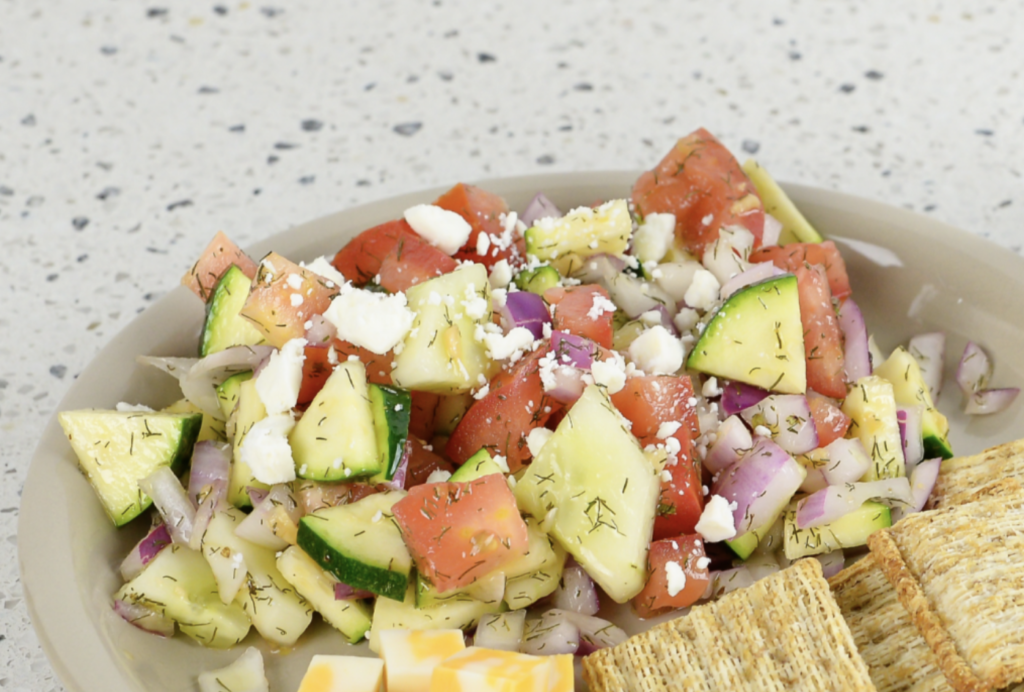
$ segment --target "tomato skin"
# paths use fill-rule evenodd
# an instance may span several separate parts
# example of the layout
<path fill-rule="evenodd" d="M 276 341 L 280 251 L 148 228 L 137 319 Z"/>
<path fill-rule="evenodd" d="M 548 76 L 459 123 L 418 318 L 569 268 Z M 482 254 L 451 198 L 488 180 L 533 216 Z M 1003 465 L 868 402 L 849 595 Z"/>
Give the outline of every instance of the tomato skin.
<path fill-rule="evenodd" d="M 613 312 L 602 311 L 596 318 L 589 316 L 597 296 L 610 300 L 609 293 L 602 287 L 593 283 L 565 288 L 558 287 L 546 290 L 543 298 L 551 305 L 555 306 L 552 321 L 552 330 L 565 331 L 589 339 L 605 349 L 612 348 L 613 326 Z"/>
<path fill-rule="evenodd" d="M 823 395 L 839 399 L 846 397 L 846 388 L 842 334 L 832 302 L 825 270 L 821 265 L 796 267 L 795 271 L 798 287 L 801 318 L 804 334 L 807 386 Z"/>
<path fill-rule="evenodd" d="M 653 213 L 673 213 L 676 218 L 676 234 L 689 251 L 700 257 L 707 245 L 714 242 L 723 226 L 742 225 L 755 236 L 755 247 L 759 245 L 763 233 L 764 209 L 755 187 L 743 172 L 735 158 L 711 133 L 701 128 L 679 140 L 654 169 L 641 175 L 632 188 L 632 201 L 643 216 Z M 710 216 L 709 224 L 703 223 Z"/>
<path fill-rule="evenodd" d="M 818 437 L 818 446 L 823 448 L 837 439 L 844 437 L 852 422 L 839 408 L 826 398 L 809 393 L 807 398 Z"/>
<path fill-rule="evenodd" d="M 750 263 L 772 261 L 779 269 L 794 272 L 799 266 L 821 264 L 825 269 L 832 298 L 842 301 L 852 293 L 849 279 L 844 261 L 833 241 L 826 241 L 821 243 L 794 243 L 783 246 L 775 246 L 756 249 L 750 256 Z"/>
<path fill-rule="evenodd" d="M 409 237 L 418 238 L 406 221 L 403 219 L 386 222 L 362 232 L 341 248 L 332 260 L 332 265 L 350 281 L 357 285 L 362 285 L 372 280 L 379 272 L 384 258 L 397 246 L 400 239 Z"/>
<path fill-rule="evenodd" d="M 189 271 L 181 278 L 181 284 L 186 286 L 206 303 L 212 295 L 213 290 L 225 271 L 233 264 L 239 267 L 245 275 L 251 279 L 255 276 L 258 265 L 221 231 L 218 231 Z"/>
<path fill-rule="evenodd" d="M 455 428 L 446 446 L 446 455 L 459 466 L 484 447 L 493 455 L 497 454 L 505 457 L 511 472 L 517 472 L 531 456 L 525 438 L 536 427 L 544 427 L 551 415 L 560 405 L 545 394 L 541 380 L 539 362 L 547 349 L 541 348 L 525 356 L 508 371 L 499 372 L 490 382 L 488 394 L 471 405 Z"/>
<path fill-rule="evenodd" d="M 250 320 L 272 346 L 279 348 L 291 339 L 304 337 L 306 332 L 305 323 L 314 315 L 321 315 L 329 306 L 332 299 L 340 290 L 338 286 L 327 287 L 328 282 L 309 270 L 301 267 L 273 251 L 265 257 L 258 266 L 248 297 L 241 311 L 241 315 Z M 291 285 L 290 279 L 294 274 L 302 280 L 297 289 Z M 294 295 L 300 295 L 302 300 L 298 305 L 291 303 Z"/>
<path fill-rule="evenodd" d="M 501 237 L 504 231 L 501 218 L 510 212 L 504 198 L 475 186 L 459 183 L 434 201 L 434 205 L 459 214 L 469 223 L 472 229 L 468 241 L 454 256 L 455 259 L 481 263 L 489 269 L 503 258 L 514 266 L 519 258 L 525 257 L 525 245 L 521 237 L 517 237 L 516 242 L 503 250 L 492 243 L 485 254 L 481 256 L 476 249 L 480 232 L 496 237 Z"/>
<path fill-rule="evenodd" d="M 340 339 L 335 339 L 331 342 L 334 347 L 339 361 L 343 361 L 352 356 L 357 356 L 366 368 L 366 375 L 368 383 L 393 385 L 391 375 L 394 356 L 393 351 L 389 351 L 384 354 L 378 354 Z"/>
<path fill-rule="evenodd" d="M 698 564 L 705 555 L 703 540 L 699 535 L 693 534 L 658 540 L 651 543 L 648 558 L 648 581 L 644 588 L 633 600 L 633 607 L 641 618 L 648 618 L 670 609 L 675 609 L 687 607 L 698 601 L 705 592 L 710 579 L 708 567 L 698 568 Z M 666 565 L 670 562 L 674 562 L 681 567 L 686 579 L 683 588 L 674 596 L 669 595 L 668 580 Z"/>
<path fill-rule="evenodd" d="M 305 358 L 303 362 L 302 373 L 302 380 L 298 397 L 296 407 L 303 411 L 309 405 L 322 388 L 333 370 L 328 358 L 329 348 L 322 345 L 307 345 L 304 349 Z"/>
<path fill-rule="evenodd" d="M 394 246 L 383 259 L 378 270 L 379 285 L 393 293 L 404 291 L 417 284 L 455 270 L 458 266 L 456 261 L 418 236 L 401 235 Z"/>
<path fill-rule="evenodd" d="M 514 498 L 503 474 L 491 474 L 466 483 L 430 483 L 412 488 L 393 507 L 394 516 L 419 571 L 440 593 L 466 586 L 511 560 L 524 555 L 528 547 L 527 527 L 519 512 Z"/>
<path fill-rule="evenodd" d="M 406 453 L 409 457 L 406 480 L 406 489 L 425 484 L 431 473 L 437 470 L 442 470 L 451 473 L 455 471 L 455 467 L 430 449 L 426 443 L 410 435 L 406 445 Z"/>

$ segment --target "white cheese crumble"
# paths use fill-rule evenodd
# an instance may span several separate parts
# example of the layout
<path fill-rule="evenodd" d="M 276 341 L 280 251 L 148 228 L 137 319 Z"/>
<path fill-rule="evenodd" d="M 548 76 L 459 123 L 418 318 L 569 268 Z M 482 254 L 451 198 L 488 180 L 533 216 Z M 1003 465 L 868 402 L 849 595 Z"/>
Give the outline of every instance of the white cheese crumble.
<path fill-rule="evenodd" d="M 532 429 L 527 436 L 527 445 L 531 455 L 535 458 L 539 455 L 544 446 L 553 434 L 553 431 L 542 427 Z"/>
<path fill-rule="evenodd" d="M 294 290 L 299 290 L 303 284 L 303 280 L 302 276 L 296 273 L 292 273 L 288 275 L 286 281 L 287 285 Z"/>
<path fill-rule="evenodd" d="M 302 295 L 298 293 L 293 293 L 290 297 L 290 302 L 293 307 L 297 307 L 301 305 L 305 301 Z"/>
<path fill-rule="evenodd" d="M 490 333 L 484 333 L 481 339 L 488 351 L 488 355 L 494 360 L 505 360 L 521 354 L 532 346 L 534 340 L 533 333 L 525 327 L 515 327 L 506 335 Z"/>
<path fill-rule="evenodd" d="M 513 272 L 507 260 L 503 259 L 494 264 L 491 270 L 489 281 L 493 288 L 505 288 L 510 284 L 513 278 Z"/>
<path fill-rule="evenodd" d="M 439 483 L 446 482 L 451 478 L 452 474 L 444 469 L 436 469 L 426 478 L 426 483 Z"/>
<path fill-rule="evenodd" d="M 673 374 L 681 368 L 683 363 L 684 350 L 681 342 L 662 326 L 658 325 L 644 332 L 631 343 L 628 350 L 629 356 L 638 368 L 649 374 Z"/>
<path fill-rule="evenodd" d="M 663 483 L 671 483 L 673 479 L 671 472 L 667 470 L 663 470 L 660 475 L 660 478 Z"/>
<path fill-rule="evenodd" d="M 667 253 L 674 239 L 676 222 L 675 215 L 670 213 L 652 213 L 644 217 L 644 221 L 632 235 L 632 244 L 634 253 L 641 262 L 660 261 Z"/>
<path fill-rule="evenodd" d="M 259 397 L 269 415 L 281 414 L 291 410 L 296 404 L 302 381 L 302 369 L 305 356 L 304 349 L 307 343 L 302 337 L 287 341 L 279 350 L 272 353 L 269 360 L 257 377 L 255 387 Z"/>
<path fill-rule="evenodd" d="M 411 328 L 415 314 L 408 308 L 405 293 L 389 295 L 354 288 L 349 284 L 345 284 L 340 292 L 322 316 L 336 327 L 338 337 L 378 354 L 383 354 L 392 349 L 402 341 Z"/>
<path fill-rule="evenodd" d="M 695 529 L 707 542 L 719 542 L 736 537 L 733 514 L 728 501 L 719 495 L 712 495 L 706 504 Z"/>
<path fill-rule="evenodd" d="M 467 242 L 472 230 L 470 224 L 460 215 L 433 205 L 420 204 L 407 209 L 404 213 L 404 217 L 415 232 L 430 243 L 449 255 L 453 255 Z"/>
<path fill-rule="evenodd" d="M 605 313 L 614 313 L 617 309 L 615 304 L 611 300 L 600 293 L 595 293 L 592 305 L 587 314 L 587 317 L 592 320 L 599 319 Z"/>
<path fill-rule="evenodd" d="M 346 281 L 343 275 L 333 266 L 329 262 L 326 257 L 322 256 L 307 264 L 300 264 L 303 268 L 307 269 L 321 277 L 328 280 L 326 284 L 327 288 L 334 288 L 342 286 Z"/>
<path fill-rule="evenodd" d="M 492 459 L 499 468 L 503 473 L 510 473 L 510 469 L 508 465 L 506 457 L 502 455 L 494 455 Z"/>
<path fill-rule="evenodd" d="M 378 510 L 371 519 L 372 523 L 379 523 L 383 518 L 383 514 L 382 510 Z"/>
<path fill-rule="evenodd" d="M 594 360 L 591 366 L 591 373 L 595 384 L 606 387 L 608 394 L 615 394 L 623 389 L 626 379 L 626 365 L 622 356 L 617 352 L 612 351 L 610 359 L 604 361 Z"/>
<path fill-rule="evenodd" d="M 276 413 L 254 423 L 245 436 L 240 448 L 240 460 L 248 465 L 254 478 L 262 483 L 273 484 L 289 482 L 296 479 L 294 462 L 288 439 L 288 435 L 294 426 L 294 421 L 289 413 Z"/>
<path fill-rule="evenodd" d="M 695 273 L 691 284 L 684 296 L 684 301 L 689 307 L 704 311 L 710 310 L 718 300 L 720 292 L 720 282 L 711 272 L 704 269 L 699 269 Z"/>
<path fill-rule="evenodd" d="M 711 559 L 705 556 L 697 559 L 696 564 L 697 569 L 703 570 L 707 568 L 711 563 Z"/>
<path fill-rule="evenodd" d="M 656 434 L 656 437 L 663 440 L 673 436 L 683 425 L 677 421 L 667 421 L 660 424 Z"/>
<path fill-rule="evenodd" d="M 486 256 L 490 246 L 490 239 L 487 233 L 481 232 L 478 235 L 476 249 L 478 255 L 484 257 Z"/>
<path fill-rule="evenodd" d="M 768 438 L 772 437 L 772 431 L 767 427 L 763 425 L 757 425 L 754 429 L 754 434 L 761 437 Z"/>
<path fill-rule="evenodd" d="M 662 313 L 657 310 L 651 310 L 641 314 L 639 317 L 640 322 L 649 327 L 662 324 Z"/>
<path fill-rule="evenodd" d="M 719 387 L 718 382 L 716 377 L 713 376 L 706 380 L 702 386 L 702 395 L 706 398 L 711 398 L 721 396 L 724 391 Z"/>
<path fill-rule="evenodd" d="M 115 410 L 119 412 L 152 412 L 155 410 L 148 406 L 140 404 L 129 404 L 125 402 L 120 402 L 115 405 Z"/>
<path fill-rule="evenodd" d="M 489 393 L 489 384 L 485 383 L 485 384 L 473 394 L 474 399 L 480 400 L 486 397 Z"/>
<path fill-rule="evenodd" d="M 674 597 L 685 588 L 686 582 L 686 575 L 677 561 L 668 561 L 665 565 L 665 569 L 667 580 L 668 593 L 670 597 Z"/>
<path fill-rule="evenodd" d="M 481 320 L 487 315 L 490 305 L 487 299 L 476 292 L 476 288 L 473 283 L 469 283 L 466 287 L 465 294 L 465 299 L 461 304 L 465 307 L 466 315 L 475 320 Z"/>

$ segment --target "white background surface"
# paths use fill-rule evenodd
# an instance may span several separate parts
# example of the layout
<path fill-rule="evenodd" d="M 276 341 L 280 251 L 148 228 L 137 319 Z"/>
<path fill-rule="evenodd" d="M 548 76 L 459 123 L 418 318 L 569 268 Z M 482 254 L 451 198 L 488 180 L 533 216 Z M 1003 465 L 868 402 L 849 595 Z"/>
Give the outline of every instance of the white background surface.
<path fill-rule="evenodd" d="M 920 211 L 1020 252 L 1024 239 L 1021 163 L 1024 152 L 1024 11 L 1013 3 L 772 0 L 737 2 L 376 1 L 248 3 L 0 0 L 0 542 L 0 689 L 61 690 L 35 638 L 22 599 L 15 555 L 19 494 L 38 434 L 72 380 L 107 341 L 140 311 L 173 287 L 217 229 L 243 244 L 348 206 L 423 187 L 533 172 L 651 168 L 679 136 L 705 125 L 742 159 L 752 152 L 778 179 L 835 189 Z"/>

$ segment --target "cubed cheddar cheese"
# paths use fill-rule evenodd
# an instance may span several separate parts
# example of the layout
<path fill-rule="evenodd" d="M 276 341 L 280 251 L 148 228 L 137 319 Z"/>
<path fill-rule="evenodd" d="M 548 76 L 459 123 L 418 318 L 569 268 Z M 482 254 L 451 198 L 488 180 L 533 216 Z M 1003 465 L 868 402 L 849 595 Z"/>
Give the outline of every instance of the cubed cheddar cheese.
<path fill-rule="evenodd" d="M 471 647 L 448 658 L 435 669 L 431 681 L 430 692 L 572 692 L 574 682 L 573 657 L 569 654 L 553 656 L 533 656 L 514 652 Z"/>
<path fill-rule="evenodd" d="M 381 659 L 363 657 L 332 655 L 314 655 L 301 682 L 297 692 L 381 692 L 384 674 L 384 663 Z"/>
<path fill-rule="evenodd" d="M 380 631 L 380 654 L 385 663 L 387 688 L 388 692 L 431 692 L 431 677 L 435 668 L 445 660 L 465 649 L 465 642 L 463 632 L 457 629 L 437 630 L 408 630 L 395 629 Z"/>

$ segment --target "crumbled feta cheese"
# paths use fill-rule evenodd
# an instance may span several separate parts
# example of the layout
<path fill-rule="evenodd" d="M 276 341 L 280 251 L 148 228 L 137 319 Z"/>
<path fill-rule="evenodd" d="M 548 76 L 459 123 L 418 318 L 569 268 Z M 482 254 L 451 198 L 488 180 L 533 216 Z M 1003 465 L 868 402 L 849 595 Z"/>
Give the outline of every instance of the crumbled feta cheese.
<path fill-rule="evenodd" d="M 439 483 L 446 482 L 451 478 L 452 474 L 446 470 L 440 469 L 436 469 L 426 478 L 426 483 Z"/>
<path fill-rule="evenodd" d="M 706 380 L 702 386 L 702 395 L 706 398 L 714 398 L 722 395 L 723 391 L 718 385 L 717 377 L 713 376 Z"/>
<path fill-rule="evenodd" d="M 298 290 L 302 287 L 303 283 L 303 277 L 296 273 L 292 273 L 288 275 L 286 281 L 287 285 L 294 290 Z"/>
<path fill-rule="evenodd" d="M 489 356 L 494 360 L 507 360 L 521 354 L 532 346 L 534 338 L 532 332 L 524 327 L 515 327 L 506 335 L 490 333 L 484 333 L 482 340 L 488 351 Z"/>
<path fill-rule="evenodd" d="M 431 306 L 439 306 L 442 301 L 441 295 L 435 291 L 430 291 L 432 292 L 428 295 L 427 304 Z"/>
<path fill-rule="evenodd" d="M 757 425 L 754 429 L 754 434 L 766 438 L 771 438 L 772 434 L 771 430 L 767 427 L 763 425 Z"/>
<path fill-rule="evenodd" d="M 480 400 L 486 397 L 489 393 L 489 384 L 485 383 L 484 385 L 473 394 L 474 399 Z"/>
<path fill-rule="evenodd" d="M 257 377 L 255 387 L 259 397 L 269 415 L 281 414 L 291 410 L 296 405 L 302 381 L 302 369 L 305 356 L 304 350 L 307 343 L 304 338 L 296 338 L 285 343 L 280 350 L 272 353 L 269 360 Z"/>
<path fill-rule="evenodd" d="M 676 220 L 675 215 L 670 213 L 652 213 L 644 217 L 644 221 L 632 235 L 632 244 L 635 254 L 641 262 L 659 261 L 666 255 L 674 239 Z"/>
<path fill-rule="evenodd" d="M 680 333 L 685 334 L 691 331 L 695 327 L 698 322 L 700 317 L 698 312 L 693 309 L 684 307 L 678 312 L 673 321 Z"/>
<path fill-rule="evenodd" d="M 733 514 L 730 508 L 730 503 L 724 498 L 718 495 L 712 495 L 706 504 L 695 529 L 707 542 L 719 542 L 736 537 Z"/>
<path fill-rule="evenodd" d="M 553 434 L 553 431 L 542 427 L 532 429 L 527 436 L 527 445 L 531 454 L 535 459 L 539 454 L 544 446 Z"/>
<path fill-rule="evenodd" d="M 671 472 L 667 470 L 663 470 L 660 475 L 660 478 L 663 483 L 670 483 L 672 480 L 672 476 Z"/>
<path fill-rule="evenodd" d="M 474 284 L 471 283 L 466 286 L 465 297 L 461 304 L 465 307 L 466 315 L 475 320 L 481 320 L 486 316 L 490 306 L 486 298 L 478 294 Z"/>
<path fill-rule="evenodd" d="M 491 458 L 503 473 L 510 473 L 510 469 L 508 465 L 506 457 L 502 455 L 495 455 Z"/>
<path fill-rule="evenodd" d="M 405 338 L 413 323 L 414 313 L 408 308 L 405 293 L 389 295 L 355 288 L 346 283 L 339 294 L 324 313 L 323 317 L 335 326 L 339 338 L 378 354 L 383 354 L 392 349 Z"/>
<path fill-rule="evenodd" d="M 631 359 L 637 367 L 649 374 L 674 374 L 682 367 L 684 353 L 682 343 L 662 326 L 658 325 L 644 332 L 631 343 L 628 350 Z"/>
<path fill-rule="evenodd" d="M 702 225 L 707 226 L 708 226 L 712 223 L 714 219 L 714 215 L 713 214 L 709 214 L 702 218 Z"/>
<path fill-rule="evenodd" d="M 624 359 L 618 352 L 612 351 L 610 357 L 604 361 L 594 360 L 591 366 L 591 372 L 595 384 L 606 387 L 608 394 L 615 394 L 623 389 L 626 379 L 626 365 Z"/>
<path fill-rule="evenodd" d="M 489 281 L 493 288 L 505 288 L 511 283 L 513 276 L 512 270 L 507 260 L 503 259 L 492 265 Z"/>
<path fill-rule="evenodd" d="M 152 412 L 155 410 L 148 406 L 140 404 L 129 404 L 125 402 L 120 402 L 115 405 L 115 410 L 119 412 Z"/>
<path fill-rule="evenodd" d="M 660 424 L 656 434 L 656 437 L 663 440 L 672 437 L 683 425 L 677 421 L 667 421 Z"/>
<path fill-rule="evenodd" d="M 705 556 L 697 559 L 695 564 L 698 570 L 703 570 L 707 569 L 711 562 L 711 559 Z"/>
<path fill-rule="evenodd" d="M 460 215 L 433 205 L 419 204 L 404 211 L 404 218 L 417 234 L 447 254 L 452 255 L 467 242 L 472 230 L 470 224 Z"/>
<path fill-rule="evenodd" d="M 600 293 L 595 292 L 592 305 L 587 314 L 587 317 L 592 320 L 599 319 L 605 313 L 614 313 L 617 309 L 615 304 L 611 300 Z"/>
<path fill-rule="evenodd" d="M 240 460 L 249 466 L 253 476 L 258 481 L 269 484 L 285 483 L 296 479 L 295 466 L 287 436 L 294 426 L 294 421 L 289 413 L 277 413 L 269 416 L 253 424 L 245 436 L 240 448 Z"/>
<path fill-rule="evenodd" d="M 297 307 L 301 305 L 305 301 L 302 295 L 298 293 L 293 293 L 290 297 L 290 302 L 293 307 Z"/>
<path fill-rule="evenodd" d="M 641 314 L 639 317 L 640 322 L 649 327 L 662 324 L 662 313 L 657 310 L 651 310 Z"/>
<path fill-rule="evenodd" d="M 321 256 L 309 263 L 299 265 L 328 280 L 327 287 L 332 288 L 339 287 L 345 284 L 345 278 L 335 267 L 330 264 L 326 257 Z"/>
<path fill-rule="evenodd" d="M 695 273 L 691 284 L 684 296 L 684 301 L 689 306 L 704 311 L 710 310 L 718 300 L 720 292 L 720 282 L 711 272 L 704 269 L 699 269 Z"/>
<path fill-rule="evenodd" d="M 478 256 L 486 256 L 490 246 L 490 239 L 487 233 L 481 231 L 478 235 L 476 248 Z"/>
<path fill-rule="evenodd" d="M 379 523 L 383 518 L 383 514 L 382 510 L 378 510 L 371 519 L 372 523 Z"/>
<path fill-rule="evenodd" d="M 665 565 L 668 593 L 670 597 L 675 597 L 686 586 L 686 575 L 677 561 L 668 561 Z"/>

